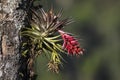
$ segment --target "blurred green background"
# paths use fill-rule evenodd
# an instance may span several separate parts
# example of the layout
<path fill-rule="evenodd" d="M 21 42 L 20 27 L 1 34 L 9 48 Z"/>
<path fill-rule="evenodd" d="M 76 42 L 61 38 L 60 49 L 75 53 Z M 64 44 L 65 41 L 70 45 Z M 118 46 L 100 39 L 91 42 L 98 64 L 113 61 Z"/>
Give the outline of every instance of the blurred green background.
<path fill-rule="evenodd" d="M 81 46 L 85 48 L 86 51 L 85 51 L 84 55 L 83 55 L 78 58 L 64 55 L 64 58 L 66 61 L 61 69 L 60 73 L 58 74 L 53 73 L 47 70 L 47 66 L 48 60 L 47 61 L 44 55 L 39 57 L 36 61 L 35 66 L 36 71 L 38 75 L 37 80 L 120 80 L 120 0 L 41 0 L 40 1 L 36 2 L 42 4 L 44 8 L 50 8 L 50 5 L 53 5 L 58 12 L 58 9 L 62 7 L 64 9 L 64 13 L 63 16 L 66 17 L 71 17 L 73 18 L 75 22 L 70 25 L 66 26 L 65 29 L 68 32 L 70 32 L 78 36 L 80 39 Z"/>

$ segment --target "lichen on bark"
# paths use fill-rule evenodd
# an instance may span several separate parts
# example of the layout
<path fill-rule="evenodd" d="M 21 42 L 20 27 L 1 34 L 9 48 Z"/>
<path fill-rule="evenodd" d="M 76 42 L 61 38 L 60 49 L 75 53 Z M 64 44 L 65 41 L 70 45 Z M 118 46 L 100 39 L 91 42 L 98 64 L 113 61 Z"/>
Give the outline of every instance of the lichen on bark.
<path fill-rule="evenodd" d="M 18 80 L 17 78 L 18 74 L 18 70 L 20 65 L 19 63 L 20 57 L 19 46 L 20 48 L 20 42 L 19 31 L 23 25 L 25 16 L 25 11 L 24 11 L 21 9 L 16 9 L 18 8 L 20 3 L 21 3 L 21 0 L 0 0 L 0 80 Z"/>

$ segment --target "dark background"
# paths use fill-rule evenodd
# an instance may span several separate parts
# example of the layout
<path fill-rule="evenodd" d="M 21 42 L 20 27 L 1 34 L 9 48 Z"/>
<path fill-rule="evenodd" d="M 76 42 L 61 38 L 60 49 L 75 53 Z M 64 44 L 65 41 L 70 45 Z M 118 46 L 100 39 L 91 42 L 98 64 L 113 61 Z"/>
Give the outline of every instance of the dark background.
<path fill-rule="evenodd" d="M 50 8 L 51 5 L 53 5 L 55 10 L 58 11 L 62 8 L 64 9 L 64 13 L 63 16 L 66 17 L 71 17 L 73 18 L 75 22 L 65 27 L 65 31 L 70 32 L 74 34 L 78 37 L 79 37 L 81 45 L 86 50 L 84 54 L 78 58 L 79 57 L 75 57 L 65 56 L 64 58 L 66 61 L 63 66 L 64 66 L 61 70 L 59 74 L 51 73 L 51 72 L 47 70 L 47 64 L 48 60 L 42 56 L 41 56 L 36 60 L 35 67 L 37 74 L 38 72 L 38 76 L 37 80 L 120 80 L 120 33 L 120 1 L 118 0 L 41 0 L 40 2 L 39 1 L 34 4 L 42 4 L 45 9 L 48 8 L 46 9 Z"/>

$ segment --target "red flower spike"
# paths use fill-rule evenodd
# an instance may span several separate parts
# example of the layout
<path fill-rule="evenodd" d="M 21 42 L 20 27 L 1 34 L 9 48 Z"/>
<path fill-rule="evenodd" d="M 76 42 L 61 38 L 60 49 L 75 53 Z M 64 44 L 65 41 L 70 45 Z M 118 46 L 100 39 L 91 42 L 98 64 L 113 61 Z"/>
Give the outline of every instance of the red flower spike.
<path fill-rule="evenodd" d="M 63 42 L 63 47 L 68 53 L 68 54 L 72 55 L 76 55 L 83 54 L 84 49 L 83 49 L 79 47 L 80 45 L 76 39 L 72 36 L 68 34 L 61 30 L 58 30 L 58 31 L 61 35 L 63 39 L 64 43 Z"/>

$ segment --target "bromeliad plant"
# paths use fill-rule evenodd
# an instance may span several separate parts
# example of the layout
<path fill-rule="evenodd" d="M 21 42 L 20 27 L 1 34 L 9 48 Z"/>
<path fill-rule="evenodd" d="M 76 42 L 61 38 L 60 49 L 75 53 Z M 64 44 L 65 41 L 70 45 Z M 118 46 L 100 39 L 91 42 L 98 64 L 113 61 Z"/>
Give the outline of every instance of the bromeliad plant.
<path fill-rule="evenodd" d="M 61 60 L 62 58 L 60 54 L 62 53 L 66 53 L 66 51 L 68 55 L 79 55 L 83 54 L 83 50 L 80 46 L 77 39 L 73 36 L 62 30 L 63 27 L 71 23 L 72 21 L 71 19 L 67 18 L 62 20 L 61 18 L 62 14 L 62 10 L 57 14 L 54 13 L 52 8 L 47 12 L 44 11 L 43 8 L 41 8 L 37 10 L 31 10 L 32 14 L 32 20 L 31 18 L 30 23 L 31 27 L 26 27 L 24 31 L 21 32 L 23 36 L 29 36 L 29 41 L 31 42 L 25 43 L 29 45 L 29 43 L 32 47 L 31 46 L 28 50 L 24 50 L 23 54 L 25 57 L 28 53 L 31 57 L 32 58 L 36 58 L 34 57 L 42 53 L 48 55 L 48 57 L 51 56 L 50 60 L 48 64 L 48 69 L 58 73 L 59 69 L 59 65 L 63 64 L 62 63 Z M 33 63 L 32 62 L 31 60 L 35 60 L 33 59 L 29 59 L 29 65 Z M 30 49 L 32 50 L 29 50 Z"/>

